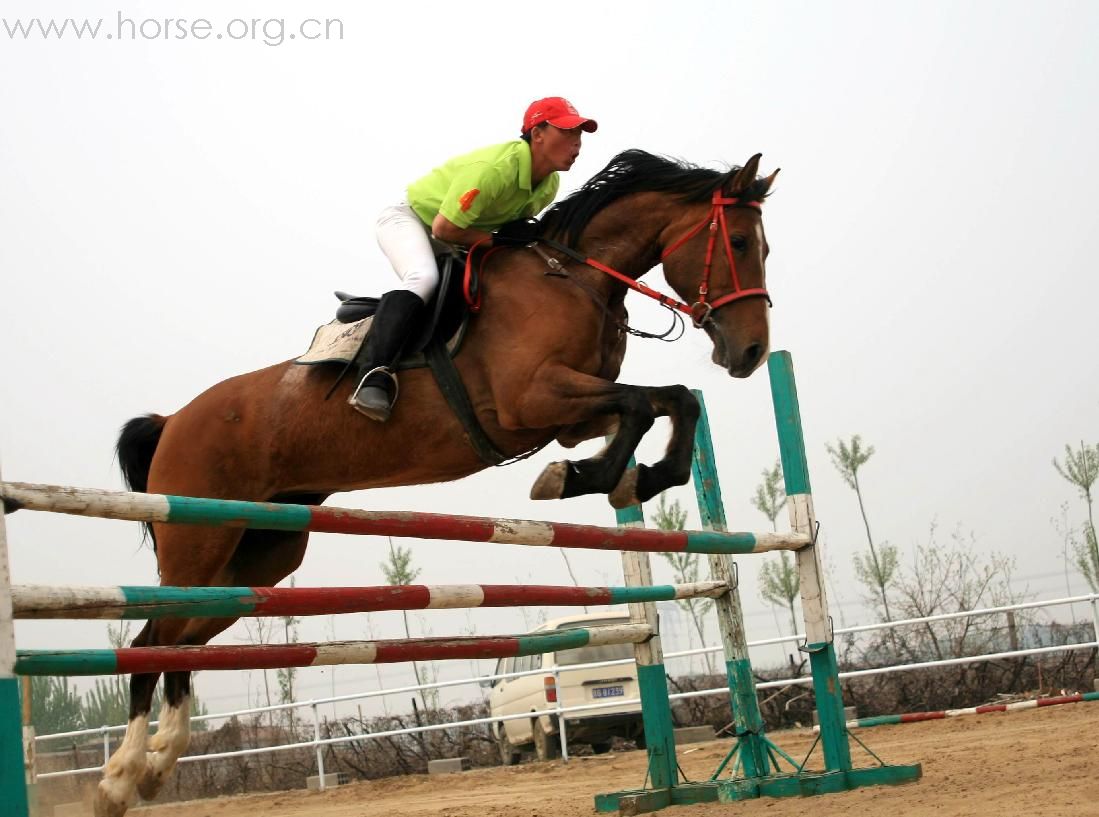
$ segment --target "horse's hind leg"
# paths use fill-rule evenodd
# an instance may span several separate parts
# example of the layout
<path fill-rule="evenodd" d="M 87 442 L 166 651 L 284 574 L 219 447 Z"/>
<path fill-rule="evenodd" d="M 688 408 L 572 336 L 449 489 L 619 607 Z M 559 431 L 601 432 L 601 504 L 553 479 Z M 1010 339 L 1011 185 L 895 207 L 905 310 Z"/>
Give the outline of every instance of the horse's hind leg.
<path fill-rule="evenodd" d="M 147 732 L 154 693 L 159 674 L 134 674 L 130 681 L 131 701 L 128 727 L 122 743 L 109 760 L 97 790 L 94 810 L 96 817 L 121 817 L 134 802 L 139 792 L 147 800 L 160 788 L 151 789 L 144 783 L 149 777 L 150 764 L 163 768 L 161 779 L 174 766 L 175 760 L 186 748 L 189 738 L 189 706 L 185 694 L 181 703 L 174 707 L 169 701 L 172 689 L 179 689 L 178 675 L 189 677 L 189 673 L 166 673 L 167 695 L 160 714 L 157 733 L 149 739 Z M 162 646 L 180 643 L 179 635 L 189 622 L 185 619 L 163 619 L 148 621 L 132 646 Z M 172 757 L 170 763 L 157 762 L 163 753 Z"/>
<path fill-rule="evenodd" d="M 159 674 L 134 674 L 130 680 L 130 696 L 131 702 L 127 729 L 121 744 L 106 764 L 103 776 L 98 786 L 94 809 L 96 817 L 121 817 L 134 801 L 137 781 L 143 773 L 146 763 L 146 740 L 151 704 Z M 154 622 L 149 621 L 133 641 L 131 646 L 147 646 Z"/>
<path fill-rule="evenodd" d="M 241 531 L 227 528 L 195 528 L 158 524 L 155 531 L 158 560 L 162 585 L 183 586 L 206 586 L 224 584 L 225 570 L 241 538 Z M 147 774 L 146 734 L 153 694 L 159 674 L 145 674 L 131 677 L 131 711 L 125 739 L 108 762 L 97 790 L 95 805 L 95 817 L 121 817 L 136 798 L 138 784 Z M 150 621 L 135 640 L 134 646 L 176 646 L 190 620 L 165 618 Z M 186 734 L 172 741 L 174 750 L 182 751 L 187 741 Z M 169 717 L 169 723 L 178 724 L 178 719 Z"/>
<path fill-rule="evenodd" d="M 191 674 L 187 672 L 165 672 L 165 696 L 156 733 L 149 739 L 147 761 L 137 789 L 145 801 L 155 798 L 188 745 L 191 702 Z M 293 572 L 300 564 L 306 548 L 308 532 L 248 530 L 243 536 L 218 584 L 240 586 L 273 586 Z M 177 645 L 203 645 L 237 621 L 230 619 L 191 619 L 173 641 Z M 324 498 L 309 498 L 318 502 Z"/>
<path fill-rule="evenodd" d="M 137 784 L 137 789 L 143 800 L 151 800 L 156 797 L 179 758 L 189 745 L 190 731 L 190 708 L 191 672 L 170 672 L 165 674 L 165 690 L 164 699 L 158 718 L 157 732 L 148 739 L 148 748 Z"/>

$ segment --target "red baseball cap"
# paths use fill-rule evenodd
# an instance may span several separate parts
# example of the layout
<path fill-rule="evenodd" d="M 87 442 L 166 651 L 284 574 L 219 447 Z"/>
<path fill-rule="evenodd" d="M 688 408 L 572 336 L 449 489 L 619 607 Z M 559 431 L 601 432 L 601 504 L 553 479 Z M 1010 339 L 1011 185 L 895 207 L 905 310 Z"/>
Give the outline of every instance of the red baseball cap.
<path fill-rule="evenodd" d="M 562 129 L 569 129 L 580 127 L 586 132 L 590 133 L 597 130 L 598 125 L 595 120 L 580 116 L 574 106 L 567 100 L 562 97 L 549 97 L 537 100 L 528 106 L 523 119 L 522 133 L 526 133 L 534 127 L 544 122 Z"/>

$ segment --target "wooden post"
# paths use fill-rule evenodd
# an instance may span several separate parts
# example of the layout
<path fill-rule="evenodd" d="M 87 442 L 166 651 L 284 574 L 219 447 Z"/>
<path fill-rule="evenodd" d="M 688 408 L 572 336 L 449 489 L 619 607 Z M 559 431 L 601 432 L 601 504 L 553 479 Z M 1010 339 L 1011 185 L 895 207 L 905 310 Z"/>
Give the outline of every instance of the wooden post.
<path fill-rule="evenodd" d="M 4 513 L 0 509 L 0 814 L 12 817 L 29 817 L 29 808 L 24 760 L 19 682 L 14 671 L 16 658 L 10 572 Z"/>
<path fill-rule="evenodd" d="M 1014 611 L 1008 611 L 1006 615 L 1010 649 L 1013 651 L 1019 651 L 1019 643 L 1016 620 Z"/>

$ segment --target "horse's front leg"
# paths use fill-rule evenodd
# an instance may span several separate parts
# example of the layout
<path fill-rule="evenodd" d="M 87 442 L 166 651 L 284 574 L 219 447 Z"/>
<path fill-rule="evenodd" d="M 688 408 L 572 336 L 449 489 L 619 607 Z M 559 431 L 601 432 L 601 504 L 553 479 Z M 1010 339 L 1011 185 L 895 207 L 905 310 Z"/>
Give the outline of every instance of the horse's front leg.
<path fill-rule="evenodd" d="M 545 468 L 532 487 L 530 495 L 532 499 L 560 499 L 595 493 L 609 494 L 620 481 L 639 442 L 653 424 L 654 416 L 639 389 L 629 386 L 619 386 L 621 392 L 612 399 L 613 406 L 606 409 L 607 414 L 619 414 L 618 431 L 608 444 L 592 458 L 576 461 L 567 460 L 552 463 Z"/>
<path fill-rule="evenodd" d="M 697 403 L 685 388 L 652 389 L 615 383 L 562 367 L 556 367 L 534 379 L 512 403 L 498 405 L 501 423 L 510 428 L 535 428 L 586 423 L 598 418 L 618 416 L 618 430 L 611 442 L 595 456 L 585 460 L 555 462 L 546 467 L 533 486 L 530 497 L 537 499 L 558 499 L 594 493 L 610 494 L 622 480 L 630 459 L 644 434 L 651 428 L 656 416 L 672 413 L 667 408 L 674 405 L 678 414 L 685 413 L 678 407 L 684 400 L 692 402 L 697 418 Z M 637 490 L 628 490 L 630 496 L 641 493 L 679 473 L 679 469 L 655 468 L 636 473 Z M 681 482 L 689 478 L 690 440 L 693 436 L 693 424 L 688 434 L 687 471 Z"/>
<path fill-rule="evenodd" d="M 700 412 L 699 403 L 692 393 L 682 385 L 643 388 L 654 416 L 668 416 L 672 424 L 672 432 L 663 458 L 651 466 L 640 464 L 625 471 L 615 488 L 608 494 L 612 507 L 621 508 L 647 501 L 670 487 L 685 484 L 690 478 L 695 432 Z"/>

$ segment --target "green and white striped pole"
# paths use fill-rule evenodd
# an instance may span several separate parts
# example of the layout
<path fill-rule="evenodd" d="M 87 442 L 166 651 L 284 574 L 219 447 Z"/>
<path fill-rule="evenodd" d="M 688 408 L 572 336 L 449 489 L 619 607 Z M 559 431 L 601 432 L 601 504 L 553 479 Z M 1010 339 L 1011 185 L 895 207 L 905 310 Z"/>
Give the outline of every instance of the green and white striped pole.
<path fill-rule="evenodd" d="M 826 770 L 832 771 L 852 769 L 837 662 L 820 557 L 816 545 L 809 545 L 796 551 L 806 638 L 805 650 L 809 653 Z M 785 350 L 769 355 L 768 365 L 786 492 L 792 531 L 814 537 L 816 525 L 796 386 L 791 357 Z"/>
<path fill-rule="evenodd" d="M 729 555 L 712 554 L 708 557 L 711 579 L 728 583 L 730 591 L 715 600 L 723 645 L 737 745 L 744 778 L 764 777 L 772 773 L 764 737 L 764 726 L 758 703 L 745 634 L 742 609 L 734 563 Z M 692 472 L 702 527 L 708 531 L 727 531 L 727 524 L 719 484 L 707 412 L 702 391 L 692 390 L 700 405 L 700 416 L 696 427 Z"/>
<path fill-rule="evenodd" d="M 22 725 L 19 680 L 15 673 L 16 652 L 9 557 L 7 545 L 5 517 L 0 508 L 0 813 L 6 817 L 28 817 L 29 811 L 23 750 Z"/>

